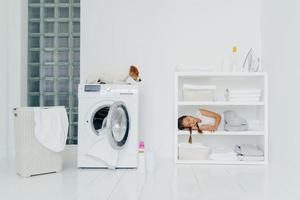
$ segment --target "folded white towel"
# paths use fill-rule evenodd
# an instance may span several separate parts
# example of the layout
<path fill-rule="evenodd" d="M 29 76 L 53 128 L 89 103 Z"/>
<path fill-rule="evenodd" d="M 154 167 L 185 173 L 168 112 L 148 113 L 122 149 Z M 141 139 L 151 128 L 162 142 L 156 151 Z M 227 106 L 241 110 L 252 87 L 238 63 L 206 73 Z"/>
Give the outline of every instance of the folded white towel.
<path fill-rule="evenodd" d="M 237 154 L 245 156 L 263 156 L 264 154 L 262 150 L 261 150 L 256 146 L 252 144 L 242 144 L 240 145 L 235 145 L 234 150 Z"/>
<path fill-rule="evenodd" d="M 220 153 L 212 153 L 209 158 L 209 159 L 213 160 L 226 161 L 237 161 L 238 159 L 237 153 L 236 153 L 232 151 L 228 152 Z"/>
<path fill-rule="evenodd" d="M 237 98 L 229 97 L 228 101 L 235 101 L 233 102 L 240 101 L 244 101 L 242 102 L 248 101 L 253 102 L 254 101 L 255 102 L 260 101 L 260 98 L 245 97 L 241 97 Z"/>
<path fill-rule="evenodd" d="M 184 84 L 183 87 L 184 90 L 216 90 L 216 85 L 200 85 L 188 84 Z"/>
<path fill-rule="evenodd" d="M 264 161 L 264 156 L 238 156 L 239 160 L 242 161 Z"/>
<path fill-rule="evenodd" d="M 261 94 L 261 91 L 263 90 L 259 89 L 226 89 L 226 92 L 230 92 L 228 93 L 236 95 L 245 94 L 253 94 L 253 95 L 257 94 Z"/>
<path fill-rule="evenodd" d="M 240 101 L 244 101 L 256 102 L 260 100 L 261 96 L 261 89 L 243 89 L 245 90 L 239 89 L 226 89 L 225 97 L 227 101 L 235 101 L 233 102 Z"/>
<path fill-rule="evenodd" d="M 44 108 L 40 107 L 38 108 L 34 108 L 35 131 L 35 136 L 40 143 L 47 148 L 55 152 L 59 152 L 63 150 L 64 150 L 66 142 L 68 131 L 68 126 L 69 126 L 67 114 L 66 109 L 63 107 L 50 107 Z"/>
<path fill-rule="evenodd" d="M 232 98 L 259 98 L 262 96 L 259 94 L 231 94 L 230 92 L 229 97 Z"/>

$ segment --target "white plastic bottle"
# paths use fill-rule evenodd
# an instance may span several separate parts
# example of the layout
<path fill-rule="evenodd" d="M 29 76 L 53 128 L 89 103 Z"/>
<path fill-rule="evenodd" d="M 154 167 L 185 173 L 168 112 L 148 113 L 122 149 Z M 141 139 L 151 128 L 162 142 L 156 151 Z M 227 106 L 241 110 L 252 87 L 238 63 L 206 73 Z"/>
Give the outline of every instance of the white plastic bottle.
<path fill-rule="evenodd" d="M 238 51 L 237 47 L 232 47 L 230 54 L 227 55 L 223 62 L 222 67 L 222 71 L 225 72 L 235 72 L 240 71 L 239 62 L 239 58 Z"/>
<path fill-rule="evenodd" d="M 233 47 L 232 49 L 231 60 L 231 71 L 234 72 L 239 72 L 241 71 L 241 67 L 239 65 L 239 58 L 238 49 L 237 47 Z"/>

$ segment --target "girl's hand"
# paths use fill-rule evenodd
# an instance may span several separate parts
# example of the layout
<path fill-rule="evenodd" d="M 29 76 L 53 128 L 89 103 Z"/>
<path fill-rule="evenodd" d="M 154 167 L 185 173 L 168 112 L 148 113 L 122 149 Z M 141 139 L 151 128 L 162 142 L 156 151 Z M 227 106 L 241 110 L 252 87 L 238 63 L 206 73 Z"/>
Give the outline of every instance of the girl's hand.
<path fill-rule="evenodd" d="M 208 127 L 208 131 L 213 132 L 217 130 L 217 128 L 213 125 L 209 125 Z"/>
<path fill-rule="evenodd" d="M 213 125 L 203 125 L 199 128 L 203 131 L 208 131 L 213 132 L 217 130 L 217 127 Z"/>

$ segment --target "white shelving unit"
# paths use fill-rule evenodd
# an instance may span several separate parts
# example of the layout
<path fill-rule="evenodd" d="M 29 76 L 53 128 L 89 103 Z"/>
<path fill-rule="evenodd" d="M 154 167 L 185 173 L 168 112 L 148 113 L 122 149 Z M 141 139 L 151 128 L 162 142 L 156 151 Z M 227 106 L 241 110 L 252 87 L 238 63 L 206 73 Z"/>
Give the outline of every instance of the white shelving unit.
<path fill-rule="evenodd" d="M 263 72 L 249 73 L 244 72 L 238 73 L 206 72 L 199 72 L 181 71 L 179 72 L 175 72 L 175 127 L 174 139 L 175 143 L 175 163 L 192 164 L 266 164 L 268 161 L 268 79 L 267 74 Z M 232 161 L 210 160 L 181 160 L 178 156 L 178 145 L 181 143 L 187 143 L 190 132 L 178 130 L 177 123 L 178 118 L 183 115 L 192 115 L 201 108 L 211 110 L 221 114 L 226 110 L 235 110 L 239 115 L 248 120 L 253 120 L 260 121 L 262 126 L 258 130 L 238 131 L 231 131 L 233 132 L 224 131 L 224 123 L 221 123 L 219 129 L 215 132 L 204 132 L 202 135 L 195 131 L 192 133 L 193 143 L 200 142 L 207 145 L 213 149 L 224 148 L 228 149 L 233 148 L 235 144 L 253 144 L 259 147 L 264 153 L 264 161 Z M 183 94 L 183 84 L 212 85 L 216 85 L 216 101 L 184 101 Z M 261 89 L 262 93 L 260 101 L 226 101 L 225 96 L 225 92 L 227 88 L 234 89 Z"/>
<path fill-rule="evenodd" d="M 206 101 L 200 102 L 186 101 L 178 101 L 178 105 L 181 106 L 189 105 L 192 106 L 192 105 L 197 106 L 207 106 L 211 105 L 216 106 L 236 106 L 240 105 L 244 106 L 251 105 L 255 106 L 255 105 L 259 106 L 259 105 L 263 106 L 264 104 L 264 102 L 238 102 L 220 101 Z"/>
<path fill-rule="evenodd" d="M 252 130 L 248 131 L 234 131 L 230 132 L 226 131 L 221 131 L 211 132 L 205 131 L 200 135 L 198 132 L 194 131 L 193 131 L 192 135 L 201 136 L 206 136 L 204 135 L 213 136 L 231 136 L 245 136 L 260 135 L 264 135 L 264 131 L 257 131 Z M 189 135 L 189 131 L 178 131 L 178 135 Z"/>

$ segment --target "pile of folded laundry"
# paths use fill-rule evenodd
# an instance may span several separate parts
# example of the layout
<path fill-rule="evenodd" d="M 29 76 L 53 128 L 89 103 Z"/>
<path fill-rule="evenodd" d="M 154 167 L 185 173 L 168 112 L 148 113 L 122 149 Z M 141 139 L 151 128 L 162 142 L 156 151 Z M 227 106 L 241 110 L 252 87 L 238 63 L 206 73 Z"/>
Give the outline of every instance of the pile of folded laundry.
<path fill-rule="evenodd" d="M 212 149 L 212 152 L 209 157 L 210 160 L 227 161 L 264 161 L 264 152 L 255 145 L 251 144 L 238 144 L 233 147 L 233 149 L 219 148 Z"/>
<path fill-rule="evenodd" d="M 247 120 L 239 116 L 238 116 L 236 112 L 231 110 L 229 110 L 224 112 L 224 130 L 227 131 L 247 131 L 248 129 L 248 124 Z"/>
<path fill-rule="evenodd" d="M 226 89 L 225 97 L 227 101 L 252 101 L 250 102 L 256 101 L 254 102 L 260 101 L 261 95 L 261 89 Z"/>
<path fill-rule="evenodd" d="M 224 149 L 213 149 L 212 152 L 209 157 L 210 160 L 227 161 L 238 161 L 239 159 L 239 158 L 236 152 L 235 152 L 231 149 L 232 150 Z"/>
<path fill-rule="evenodd" d="M 258 148 L 257 146 L 250 144 L 244 144 L 242 145 L 235 145 L 234 150 L 235 153 L 237 153 L 238 159 L 238 160 L 245 161 L 263 161 L 264 159 L 264 155 L 263 151 Z"/>

